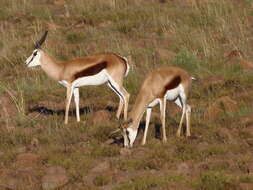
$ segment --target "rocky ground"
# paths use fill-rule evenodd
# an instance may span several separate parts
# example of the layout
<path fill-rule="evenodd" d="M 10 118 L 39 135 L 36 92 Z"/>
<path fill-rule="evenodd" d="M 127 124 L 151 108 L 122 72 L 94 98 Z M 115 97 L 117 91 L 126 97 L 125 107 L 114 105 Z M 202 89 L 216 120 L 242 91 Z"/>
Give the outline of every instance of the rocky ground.
<path fill-rule="evenodd" d="M 45 190 L 54 189 L 69 190 L 75 189 L 94 190 L 98 189 L 119 190 L 176 190 L 249 190 L 253 189 L 253 66 L 252 59 L 253 25 L 252 2 L 245 0 L 128 0 L 124 1 L 114 0 L 72 0 L 10 1 L 0 0 L 0 165 L 0 189 L 27 190 L 41 189 Z M 161 65 L 176 65 L 184 68 L 197 79 L 193 84 L 189 101 L 192 108 L 191 125 L 192 135 L 189 139 L 184 136 L 177 138 L 175 134 L 179 123 L 181 111 L 173 104 L 168 102 L 166 117 L 168 143 L 161 142 L 159 112 L 157 107 L 152 115 L 146 146 L 140 146 L 145 122 L 141 122 L 137 139 L 132 149 L 123 148 L 122 138 L 119 133 L 110 137 L 110 133 L 118 127 L 122 121 L 115 118 L 119 98 L 105 86 L 95 87 L 83 87 L 80 94 L 81 122 L 76 123 L 74 105 L 72 105 L 68 125 L 63 125 L 66 89 L 51 80 L 40 69 L 28 69 L 24 64 L 25 59 L 31 54 L 33 43 L 45 30 L 49 30 L 49 35 L 43 48 L 60 61 L 67 60 L 100 52 L 116 52 L 127 57 L 131 65 L 129 75 L 125 78 L 124 85 L 131 94 L 130 101 L 130 110 L 135 100 L 139 87 L 147 72 Z"/>

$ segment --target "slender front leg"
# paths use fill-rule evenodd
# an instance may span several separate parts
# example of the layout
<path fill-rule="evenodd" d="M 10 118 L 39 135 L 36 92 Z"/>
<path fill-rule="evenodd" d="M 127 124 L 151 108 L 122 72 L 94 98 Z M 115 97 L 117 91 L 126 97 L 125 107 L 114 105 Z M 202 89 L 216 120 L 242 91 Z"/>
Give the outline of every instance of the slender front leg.
<path fill-rule="evenodd" d="M 74 91 L 73 89 L 75 103 L 76 111 L 77 122 L 80 122 L 80 115 L 79 100 L 79 88 L 74 88 Z"/>
<path fill-rule="evenodd" d="M 160 112 L 161 116 L 162 128 L 163 138 L 163 142 L 167 142 L 166 132 L 165 125 L 165 121 L 166 107 L 166 98 L 164 98 L 164 99 L 160 101 L 160 110 L 161 114 Z"/>
<path fill-rule="evenodd" d="M 148 128 L 149 126 L 150 120 L 152 109 L 153 108 L 147 108 L 146 113 L 146 120 L 144 134 L 142 141 L 142 143 L 140 144 L 145 145 L 146 144 L 146 140 Z"/>
<path fill-rule="evenodd" d="M 128 107 L 130 95 L 123 87 L 121 88 L 124 95 L 124 119 L 126 122 L 127 119 Z"/>
<path fill-rule="evenodd" d="M 68 122 L 68 116 L 69 108 L 71 101 L 72 94 L 73 92 L 72 93 L 73 89 L 72 84 L 70 84 L 68 83 L 67 87 L 66 102 L 65 117 L 65 124 L 69 123 Z"/>
<path fill-rule="evenodd" d="M 187 105 L 186 110 L 186 124 L 187 122 L 186 127 L 186 135 L 187 137 L 191 136 L 190 129 L 190 120 L 191 110 L 191 106 L 189 105 Z"/>
<path fill-rule="evenodd" d="M 183 109 L 181 118 L 179 126 L 177 132 L 177 137 L 180 137 L 182 124 L 183 122 L 186 111 L 186 105 L 184 102 L 183 107 Z"/>

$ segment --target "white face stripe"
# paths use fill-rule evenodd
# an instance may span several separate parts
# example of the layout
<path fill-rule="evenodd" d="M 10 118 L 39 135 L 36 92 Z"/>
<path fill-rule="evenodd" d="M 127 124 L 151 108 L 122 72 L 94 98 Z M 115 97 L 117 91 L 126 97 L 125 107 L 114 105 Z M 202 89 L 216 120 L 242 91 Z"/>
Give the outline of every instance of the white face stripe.
<path fill-rule="evenodd" d="M 36 49 L 35 49 L 32 54 L 32 55 L 27 58 L 26 60 L 26 64 L 28 67 L 32 67 L 41 65 L 40 61 L 41 53 L 42 52 L 40 52 Z"/>
<path fill-rule="evenodd" d="M 130 127 L 129 127 L 125 129 L 124 130 L 124 136 L 123 134 L 124 138 L 124 146 L 127 147 L 132 147 L 137 135 L 138 130 L 137 129 L 135 130 Z"/>

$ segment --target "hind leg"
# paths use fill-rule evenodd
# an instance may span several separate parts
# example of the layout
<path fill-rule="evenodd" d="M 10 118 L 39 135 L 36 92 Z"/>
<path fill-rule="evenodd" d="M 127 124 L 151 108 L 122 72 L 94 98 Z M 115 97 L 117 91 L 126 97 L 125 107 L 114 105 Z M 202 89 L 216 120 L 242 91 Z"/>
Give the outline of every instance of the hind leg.
<path fill-rule="evenodd" d="M 120 98 L 119 103 L 119 104 L 116 114 L 117 119 L 119 119 L 124 105 L 124 100 L 123 102 L 122 98 Z"/>
<path fill-rule="evenodd" d="M 167 142 L 166 131 L 165 126 L 165 122 L 166 106 L 166 98 L 162 98 L 164 99 L 161 99 L 160 104 L 160 116 L 162 124 L 162 128 L 163 140 L 162 138 L 163 142 Z"/>
<path fill-rule="evenodd" d="M 74 96 L 74 98 L 76 109 L 76 114 L 77 122 L 80 122 L 80 117 L 79 102 L 79 88 L 74 88 L 73 92 Z"/>
<path fill-rule="evenodd" d="M 176 104 L 181 108 L 182 108 L 182 113 L 180 122 L 177 132 L 177 137 L 180 137 L 181 133 L 181 130 L 183 122 L 186 112 L 186 105 L 185 100 L 180 97 L 182 96 L 179 96 L 175 101 Z"/>
<path fill-rule="evenodd" d="M 110 79 L 108 82 L 108 86 L 119 96 L 120 100 L 120 101 L 119 105 L 118 110 L 116 115 L 118 119 L 119 118 L 123 108 L 123 104 L 124 106 L 124 120 L 127 120 L 127 112 L 129 99 L 130 95 L 129 94 L 121 85 L 117 84 L 114 80 Z"/>
<path fill-rule="evenodd" d="M 121 91 L 124 95 L 124 120 L 127 120 L 128 107 L 130 95 L 122 86 L 120 89 Z"/>
<path fill-rule="evenodd" d="M 190 120 L 191 110 L 191 106 L 187 104 L 186 107 L 186 135 L 187 137 L 191 136 L 190 129 Z"/>
<path fill-rule="evenodd" d="M 73 92 L 73 88 L 72 84 L 69 84 L 68 82 L 67 89 L 66 102 L 65 117 L 65 122 L 63 123 L 67 124 L 68 122 L 69 107 L 70 105 Z"/>

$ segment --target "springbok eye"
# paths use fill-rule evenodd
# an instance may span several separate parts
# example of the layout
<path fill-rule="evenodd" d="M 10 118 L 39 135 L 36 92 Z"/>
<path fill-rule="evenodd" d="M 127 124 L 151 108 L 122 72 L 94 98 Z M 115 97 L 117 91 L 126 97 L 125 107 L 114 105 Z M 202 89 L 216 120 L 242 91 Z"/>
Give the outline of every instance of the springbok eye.
<path fill-rule="evenodd" d="M 37 51 L 33 53 L 33 56 L 36 56 L 37 55 Z"/>

